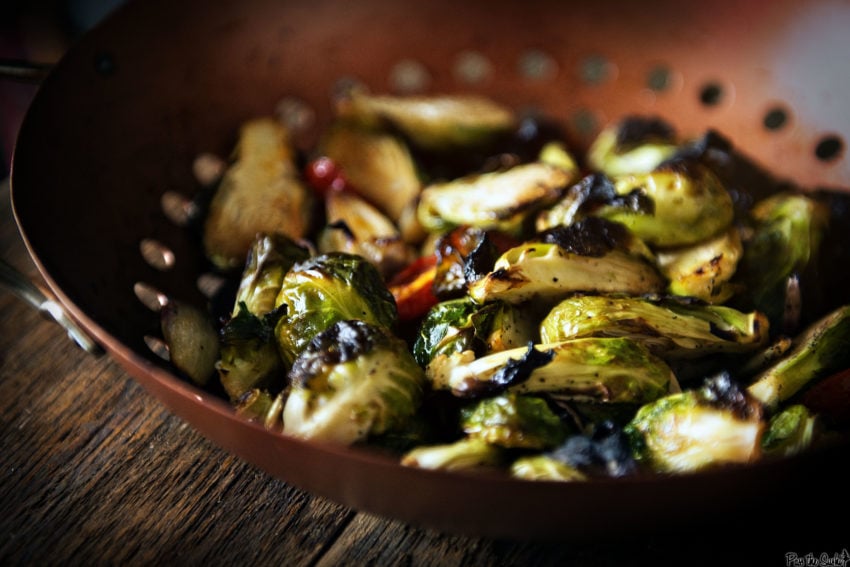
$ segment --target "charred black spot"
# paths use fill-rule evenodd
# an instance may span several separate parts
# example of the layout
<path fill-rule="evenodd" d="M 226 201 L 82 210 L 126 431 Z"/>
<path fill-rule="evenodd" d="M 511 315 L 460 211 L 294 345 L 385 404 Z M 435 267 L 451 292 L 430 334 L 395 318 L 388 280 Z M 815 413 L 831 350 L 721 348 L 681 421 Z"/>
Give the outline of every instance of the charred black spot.
<path fill-rule="evenodd" d="M 761 405 L 746 393 L 727 371 L 723 371 L 718 374 L 705 379 L 703 386 L 696 392 L 702 401 L 714 407 L 728 409 L 741 419 L 748 419 L 759 416 L 761 412 Z"/>
<path fill-rule="evenodd" d="M 618 125 L 615 149 L 619 152 L 626 151 L 644 143 L 655 142 L 671 143 L 675 141 L 676 133 L 672 125 L 660 117 L 627 116 Z"/>
<path fill-rule="evenodd" d="M 499 256 L 499 252 L 497 248 L 490 238 L 485 234 L 472 251 L 468 254 L 463 265 L 463 273 L 467 283 L 471 283 L 480 279 L 490 272 L 493 268 Z"/>
<path fill-rule="evenodd" d="M 626 248 L 632 236 L 626 227 L 621 224 L 598 217 L 588 217 L 568 226 L 559 226 L 540 233 L 539 238 L 542 242 L 557 245 L 571 253 L 591 257 L 601 257 L 612 250 Z"/>
<path fill-rule="evenodd" d="M 338 220 L 331 223 L 329 223 L 327 227 L 334 230 L 340 230 L 344 233 L 346 237 L 350 239 L 354 239 L 354 234 L 350 228 L 344 220 Z"/>
<path fill-rule="evenodd" d="M 667 161 L 698 160 L 702 160 L 710 165 L 719 160 L 724 161 L 729 159 L 728 154 L 732 151 L 733 147 L 731 141 L 715 130 L 708 129 L 705 134 L 696 140 L 682 145 L 672 157 Z"/>
<path fill-rule="evenodd" d="M 529 342 L 526 352 L 521 358 L 511 359 L 487 381 L 481 381 L 473 380 L 463 385 L 458 393 L 467 396 L 482 396 L 499 394 L 509 387 L 525 382 L 529 379 L 533 371 L 549 363 L 554 357 L 554 350 L 542 351 L 535 349 L 532 342 Z"/>
<path fill-rule="evenodd" d="M 629 442 L 621 427 L 617 425 L 612 421 L 608 420 L 596 424 L 589 435 L 576 435 L 568 438 L 564 444 L 550 454 L 551 457 L 594 476 L 603 476 L 620 477 L 629 475 L 637 472 L 637 465 L 633 457 Z"/>
<path fill-rule="evenodd" d="M 312 339 L 294 362 L 289 376 L 294 384 L 303 384 L 313 376 L 319 373 L 322 367 L 344 363 L 363 355 L 373 350 L 378 343 L 389 338 L 380 328 L 360 320 L 339 321 L 327 329 L 319 333 Z"/>

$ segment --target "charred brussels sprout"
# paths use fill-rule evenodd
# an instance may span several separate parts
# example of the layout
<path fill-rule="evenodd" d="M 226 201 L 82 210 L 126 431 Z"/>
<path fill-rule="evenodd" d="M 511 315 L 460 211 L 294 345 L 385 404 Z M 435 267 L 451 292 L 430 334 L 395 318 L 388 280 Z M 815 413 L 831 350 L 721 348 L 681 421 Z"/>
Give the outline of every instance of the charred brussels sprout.
<path fill-rule="evenodd" d="M 757 375 L 746 391 L 760 401 L 768 408 L 774 409 L 808 385 L 821 378 L 850 365 L 850 306 L 842 306 L 811 325 L 798 336 L 794 340 L 790 351 L 774 364 Z"/>
<path fill-rule="evenodd" d="M 644 403 L 679 389 L 671 368 L 641 345 L 629 339 L 619 338 L 587 338 L 492 353 L 476 359 L 467 351 L 458 354 L 437 356 L 428 367 L 426 373 L 434 388 L 449 389 L 456 395 L 463 397 L 477 397 L 497 394 L 506 391 L 521 393 L 557 393 L 560 397 L 609 403 Z"/>
<path fill-rule="evenodd" d="M 497 299 L 517 304 L 535 298 L 556 301 L 576 292 L 619 293 L 634 295 L 659 292 L 665 288 L 665 282 L 657 270 L 643 255 L 644 248 L 632 246 L 633 238 L 624 230 L 607 230 L 619 225 L 595 226 L 606 222 L 601 219 L 588 220 L 566 228 L 572 238 L 555 238 L 553 242 L 528 242 L 508 250 L 496 262 L 492 272 L 469 285 L 469 295 L 481 303 Z"/>
<path fill-rule="evenodd" d="M 215 374 L 215 364 L 219 354 L 219 345 L 217 332 L 210 317 L 207 312 L 188 303 L 171 299 L 160 311 L 160 324 L 164 341 L 168 348 L 171 363 L 198 385 L 206 385 Z"/>
<path fill-rule="evenodd" d="M 604 296 L 575 296 L 563 300 L 542 320 L 540 330 L 542 342 L 549 343 L 590 336 L 623 336 L 640 342 L 658 355 L 666 358 L 697 357 L 714 352 L 745 352 L 754 350 L 764 345 L 768 337 L 768 321 L 758 312 L 744 313 L 728 307 L 682 302 L 673 300 Z"/>
<path fill-rule="evenodd" d="M 295 239 L 305 236 L 309 228 L 312 205 L 312 195 L 301 182 L 286 128 L 274 119 L 264 118 L 246 122 L 241 129 L 234 162 L 226 171 L 212 198 L 203 229 L 203 240 L 206 254 L 212 263 L 220 269 L 228 270 L 241 267 L 258 233 L 281 233 Z"/>
<path fill-rule="evenodd" d="M 752 462 L 760 457 L 760 445 L 765 426 L 761 404 L 738 387 L 727 374 L 723 373 L 706 381 L 702 387 L 663 397 L 640 408 L 634 418 L 625 428 L 637 460 L 656 471 L 678 473 L 695 471 L 720 464 Z"/>
<path fill-rule="evenodd" d="M 671 294 L 697 298 L 710 303 L 719 304 L 726 302 L 737 290 L 738 286 L 730 282 L 736 271 L 738 263 L 743 254 L 743 245 L 737 228 L 733 227 L 715 237 L 688 247 L 657 252 L 656 260 L 662 274 L 670 281 L 668 290 Z"/>
<path fill-rule="evenodd" d="M 326 218 L 328 223 L 318 236 L 318 248 L 320 253 L 337 252 L 344 252 L 361 255 L 375 265 L 384 277 L 394 274 L 414 260 L 415 252 L 402 238 L 398 229 L 386 216 L 362 198 L 351 192 L 330 192 L 325 200 Z"/>
<path fill-rule="evenodd" d="M 312 252 L 305 246 L 281 234 L 259 235 L 252 245 L 240 280 L 233 311 L 233 315 L 237 314 L 242 304 L 251 313 L 257 316 L 262 316 L 274 310 L 276 301 L 285 275 L 295 263 L 309 258 Z"/>
<path fill-rule="evenodd" d="M 483 467 L 499 465 L 504 457 L 504 450 L 488 443 L 483 439 L 467 437 L 451 443 L 436 445 L 427 445 L 415 448 L 404 455 L 401 459 L 401 464 L 405 466 L 436 470 L 468 470 Z"/>
<path fill-rule="evenodd" d="M 527 312 L 503 302 L 492 302 L 482 306 L 467 298 L 460 298 L 439 303 L 431 309 L 419 327 L 419 332 L 413 347 L 413 353 L 420 365 L 425 366 L 437 355 L 442 354 L 458 353 L 467 350 L 482 353 L 505 350 L 520 347 L 536 336 L 533 320 Z"/>
<path fill-rule="evenodd" d="M 597 477 L 622 477 L 636 472 L 637 465 L 632 453 L 629 439 L 622 428 L 610 421 L 606 420 L 592 426 L 589 433 L 569 436 L 562 445 L 550 452 L 548 456 L 590 476 Z"/>
<path fill-rule="evenodd" d="M 379 129 L 370 128 L 341 119 L 332 126 L 320 143 L 320 152 L 334 161 L 341 169 L 346 179 L 362 195 L 386 214 L 394 223 L 398 223 L 405 211 L 420 193 L 421 185 L 416 165 L 406 145 L 398 137 Z"/>
<path fill-rule="evenodd" d="M 775 328 L 793 332 L 797 322 L 796 316 L 786 321 L 786 307 L 794 303 L 789 294 L 789 280 L 803 274 L 817 254 L 830 215 L 822 204 L 805 195 L 782 193 L 756 203 L 750 213 L 755 224 L 753 236 L 746 241 L 744 254 L 739 267 L 740 282 L 746 287 L 740 303 L 765 312 Z"/>
<path fill-rule="evenodd" d="M 716 235 L 730 226 L 734 216 L 734 204 L 730 195 L 718 177 L 707 167 L 696 161 L 677 160 L 663 164 L 649 173 L 629 175 L 616 178 L 614 182 L 617 193 L 623 195 L 638 193 L 650 199 L 652 203 L 651 211 L 637 210 L 630 207 L 608 206 L 598 209 L 594 214 L 623 224 L 648 244 L 660 247 L 674 247 L 694 244 Z"/>
<path fill-rule="evenodd" d="M 672 126 L 662 119 L 654 117 L 629 116 L 601 131 L 588 150 L 587 159 L 591 168 L 611 176 L 646 173 L 650 172 L 663 162 L 675 155 L 678 149 L 675 132 Z"/>
<path fill-rule="evenodd" d="M 314 336 L 339 321 L 357 319 L 392 329 L 396 326 L 397 313 L 395 301 L 375 267 L 361 256 L 343 253 L 329 253 L 295 264 L 286 275 L 276 302 L 277 307 L 285 306 L 287 314 L 278 321 L 275 331 L 279 348 L 285 361 L 291 362 Z"/>
<path fill-rule="evenodd" d="M 420 223 L 429 231 L 440 233 L 461 225 L 467 225 L 483 229 L 494 229 L 516 234 L 522 231 L 524 221 L 542 208 L 558 200 L 572 180 L 571 174 L 560 167 L 540 162 L 517 165 L 505 170 L 472 175 L 446 182 L 432 184 L 424 188 L 420 196 L 417 212 Z"/>
<path fill-rule="evenodd" d="M 347 96 L 339 98 L 337 105 L 338 113 L 364 122 L 387 123 L 402 133 L 416 145 L 425 149 L 443 151 L 464 147 L 487 145 L 515 129 L 517 118 L 512 110 L 487 98 L 473 95 L 411 96 L 400 97 L 385 95 L 373 95 L 362 89 L 352 89 Z"/>
<path fill-rule="evenodd" d="M 396 338 L 384 328 L 361 321 L 339 321 L 314 337 L 295 361 L 289 374 L 290 389 L 283 411 L 283 432 L 300 438 L 350 445 L 373 436 L 404 430 L 411 422 L 419 407 L 423 396 L 424 375 L 401 339 Z"/>
<path fill-rule="evenodd" d="M 506 448 L 551 449 L 563 442 L 568 432 L 568 428 L 552 410 L 544 399 L 535 396 L 506 393 L 501 395 L 485 399 L 462 411 L 462 429 L 468 436 L 485 440 L 490 444 Z"/>

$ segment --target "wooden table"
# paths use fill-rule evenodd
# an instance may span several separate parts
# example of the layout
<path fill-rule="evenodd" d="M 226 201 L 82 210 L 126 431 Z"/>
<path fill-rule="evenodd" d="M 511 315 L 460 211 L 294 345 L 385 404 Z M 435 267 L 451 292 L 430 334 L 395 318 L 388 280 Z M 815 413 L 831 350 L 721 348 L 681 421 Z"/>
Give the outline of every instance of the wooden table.
<path fill-rule="evenodd" d="M 765 565 L 786 565 L 785 552 L 834 554 L 842 549 L 802 548 L 748 534 L 708 533 L 674 541 L 663 533 L 648 540 L 632 541 L 612 532 L 610 540 L 567 545 L 482 539 L 443 533 L 361 513 L 288 486 L 213 445 L 164 408 L 108 357 L 89 355 L 78 349 L 59 326 L 45 319 L 13 295 L 0 290 L 0 417 L 3 426 L 0 447 L 0 564 L 66 564 L 147 565 L 151 564 L 220 565 L 610 565 L 743 563 L 750 556 Z M 0 255 L 36 281 L 37 276 L 11 219 L 7 184 L 0 191 Z M 728 545 L 739 538 L 745 550 L 734 552 Z"/>

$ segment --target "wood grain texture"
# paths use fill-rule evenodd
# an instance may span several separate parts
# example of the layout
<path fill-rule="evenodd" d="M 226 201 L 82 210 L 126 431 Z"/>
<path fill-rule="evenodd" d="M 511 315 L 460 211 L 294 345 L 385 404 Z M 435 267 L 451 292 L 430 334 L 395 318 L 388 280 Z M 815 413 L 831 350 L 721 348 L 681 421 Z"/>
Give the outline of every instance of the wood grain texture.
<path fill-rule="evenodd" d="M 0 565 L 147 565 L 151 564 L 333 566 L 340 565 L 481 566 L 524 565 L 575 565 L 584 566 L 686 564 L 742 563 L 747 550 L 733 554 L 725 544 L 731 536 L 722 532 L 669 536 L 633 541 L 625 533 L 580 545 L 545 544 L 474 538 L 438 532 L 358 512 L 286 485 L 215 446 L 161 406 L 108 357 L 84 354 L 66 337 L 64 332 L 11 294 L 0 291 Z M 7 191 L 0 189 L 0 254 L 34 279 L 35 273 L 10 219 Z M 753 556 L 768 564 L 784 564 L 784 551 L 841 551 L 830 549 L 793 549 L 779 541 L 767 549 L 762 545 L 752 547 Z"/>

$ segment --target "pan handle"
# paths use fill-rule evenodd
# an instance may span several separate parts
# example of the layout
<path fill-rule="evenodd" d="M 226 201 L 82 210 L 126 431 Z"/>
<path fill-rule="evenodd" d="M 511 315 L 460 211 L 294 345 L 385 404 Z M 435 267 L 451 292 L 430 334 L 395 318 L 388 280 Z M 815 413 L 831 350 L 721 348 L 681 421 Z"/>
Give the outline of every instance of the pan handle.
<path fill-rule="evenodd" d="M 0 58 L 0 79 L 29 83 L 40 84 L 50 71 L 53 65 L 37 63 L 30 61 L 18 59 L 8 59 Z"/>
<path fill-rule="evenodd" d="M 88 353 L 98 355 L 103 354 L 103 349 L 69 317 L 58 301 L 51 299 L 40 289 L 21 274 L 4 260 L 0 258 L 0 285 L 6 286 L 17 295 L 42 313 L 48 316 L 64 327 L 69 336 L 77 345 Z"/>

